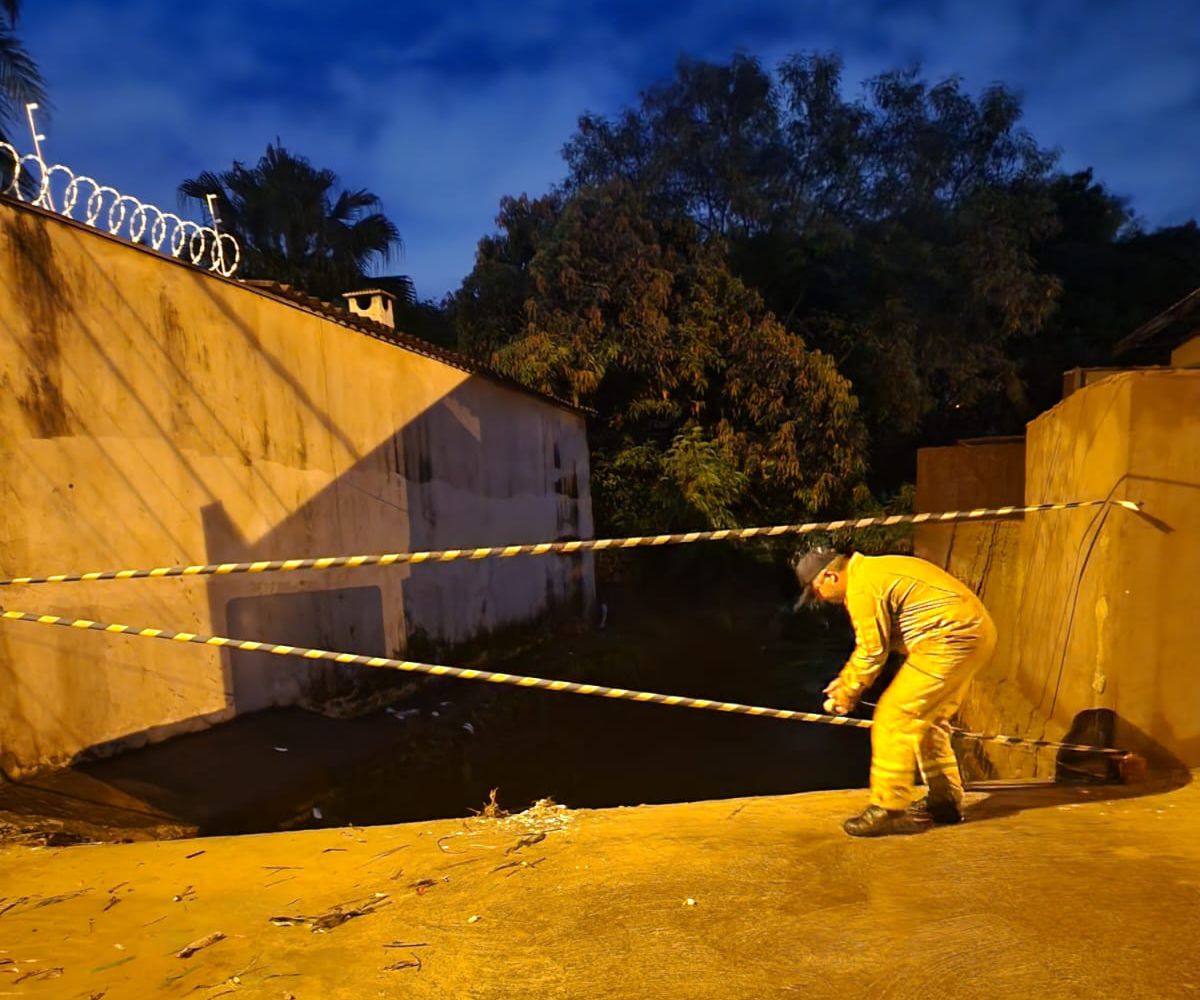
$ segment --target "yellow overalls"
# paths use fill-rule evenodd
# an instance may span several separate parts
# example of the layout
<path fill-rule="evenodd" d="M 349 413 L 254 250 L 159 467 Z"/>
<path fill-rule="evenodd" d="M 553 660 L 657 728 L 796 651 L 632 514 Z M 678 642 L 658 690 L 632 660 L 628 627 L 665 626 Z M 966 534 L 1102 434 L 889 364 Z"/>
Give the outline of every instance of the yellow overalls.
<path fill-rule="evenodd" d="M 857 646 L 838 677 L 843 686 L 856 695 L 871 684 L 893 651 L 907 656 L 876 707 L 872 732 L 871 803 L 890 810 L 906 809 L 913 800 L 915 770 L 919 765 L 931 798 L 961 804 L 963 793 L 961 777 L 948 732 L 934 724 L 948 722 L 960 704 L 970 679 L 990 660 L 996 644 L 996 628 L 979 598 L 961 582 L 928 561 L 906 556 L 869 557 L 856 554 L 849 560 L 845 601 L 855 632 Z"/>

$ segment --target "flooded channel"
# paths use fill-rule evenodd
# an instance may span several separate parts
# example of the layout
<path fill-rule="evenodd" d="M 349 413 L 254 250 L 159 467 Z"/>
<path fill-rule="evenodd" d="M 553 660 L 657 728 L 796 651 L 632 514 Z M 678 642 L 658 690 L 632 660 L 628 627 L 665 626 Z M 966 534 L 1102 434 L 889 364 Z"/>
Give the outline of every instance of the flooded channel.
<path fill-rule="evenodd" d="M 866 784 L 870 739 L 865 731 L 602 698 L 455 681 L 442 683 L 417 715 L 397 718 L 397 725 L 413 725 L 423 737 L 397 746 L 329 789 L 319 806 L 324 822 L 366 824 L 461 816 L 481 807 L 494 787 L 503 806 L 516 810 L 544 797 L 575 807 L 605 807 L 796 792 Z M 820 711 L 822 687 L 840 667 L 853 643 L 846 620 L 780 613 L 781 603 L 769 593 L 731 606 L 679 606 L 629 593 L 610 599 L 607 626 L 568 629 L 557 640 L 500 666 L 503 671 L 767 706 Z"/>
<path fill-rule="evenodd" d="M 0 783 L 0 826 L 55 830 L 76 840 L 233 834 L 316 827 L 382 824 L 468 816 L 485 805 L 493 788 L 502 807 L 517 812 L 546 797 L 573 808 L 608 807 L 777 794 L 866 785 L 870 741 L 867 731 L 450 679 L 433 679 L 417 698 L 360 718 L 337 720 L 296 709 L 276 709 L 249 715 L 209 729 L 18 783 Z M 773 707 L 819 711 L 822 688 L 840 667 L 853 642 L 845 615 L 790 614 L 787 587 L 760 570 L 742 580 L 685 586 L 678 579 L 600 588 L 608 613 L 536 636 L 485 665 L 499 671 Z"/>

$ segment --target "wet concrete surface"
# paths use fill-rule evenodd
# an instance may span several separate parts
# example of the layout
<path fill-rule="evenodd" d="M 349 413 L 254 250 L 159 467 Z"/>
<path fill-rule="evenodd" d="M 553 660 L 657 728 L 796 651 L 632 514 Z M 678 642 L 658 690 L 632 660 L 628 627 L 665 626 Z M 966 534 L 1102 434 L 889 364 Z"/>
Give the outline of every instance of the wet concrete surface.
<path fill-rule="evenodd" d="M 968 823 L 908 837 L 859 842 L 840 833 L 840 821 L 864 805 L 863 791 L 843 791 L 592 811 L 542 808 L 520 817 L 302 831 L 228 838 L 63 848 L 0 847 L 0 992 L 10 996 L 104 998 L 240 996 L 295 1000 L 383 997 L 708 998 L 807 997 L 966 998 L 1179 998 L 1200 996 L 1200 791 L 1189 775 L 1136 787 L 1012 790 L 972 795 Z"/>
<path fill-rule="evenodd" d="M 270 710 L 108 759 L 0 785 L 0 821 L 13 829 L 52 832 L 58 842 L 244 833 L 308 827 L 388 823 L 466 816 L 498 786 L 502 800 L 518 808 L 545 797 L 585 807 L 632 805 L 848 787 L 865 782 L 869 752 L 866 732 L 458 681 L 437 681 L 418 700 L 359 719 L 337 720 L 294 709 Z M 780 599 L 770 592 L 749 593 L 737 603 L 703 604 L 617 592 L 603 630 L 589 624 L 565 628 L 491 666 L 507 671 L 783 707 L 818 708 L 821 688 L 837 669 L 850 646 L 849 626 L 815 617 L 779 615 Z"/>

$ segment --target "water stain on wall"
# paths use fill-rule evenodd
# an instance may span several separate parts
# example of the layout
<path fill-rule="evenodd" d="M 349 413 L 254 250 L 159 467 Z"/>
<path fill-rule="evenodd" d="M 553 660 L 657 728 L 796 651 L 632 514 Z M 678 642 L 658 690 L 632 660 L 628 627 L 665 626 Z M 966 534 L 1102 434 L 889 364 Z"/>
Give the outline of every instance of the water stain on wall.
<path fill-rule="evenodd" d="M 16 277 L 27 305 L 25 335 L 17 338 L 28 359 L 25 386 L 16 388 L 15 396 L 35 436 L 47 438 L 71 434 L 68 411 L 61 393 L 61 350 L 59 342 L 59 327 L 66 305 L 64 298 L 70 285 L 56 263 L 44 221 L 37 217 L 18 216 L 10 220 L 5 228 L 12 255 Z"/>

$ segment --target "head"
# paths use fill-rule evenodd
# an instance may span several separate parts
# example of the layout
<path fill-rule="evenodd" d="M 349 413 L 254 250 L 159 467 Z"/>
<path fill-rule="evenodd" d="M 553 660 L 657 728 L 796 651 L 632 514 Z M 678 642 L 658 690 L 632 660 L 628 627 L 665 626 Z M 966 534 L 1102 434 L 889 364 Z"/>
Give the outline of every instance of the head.
<path fill-rule="evenodd" d="M 815 602 L 832 604 L 842 602 L 845 598 L 849 557 L 826 547 L 817 547 L 806 552 L 798 553 L 792 558 L 792 566 L 801 589 L 800 595 L 795 604 L 796 610 Z"/>

